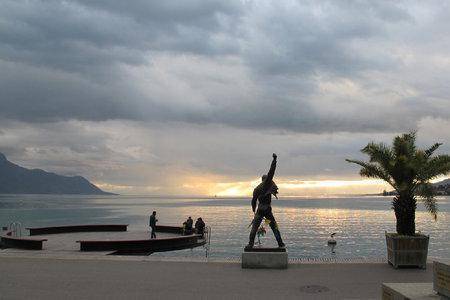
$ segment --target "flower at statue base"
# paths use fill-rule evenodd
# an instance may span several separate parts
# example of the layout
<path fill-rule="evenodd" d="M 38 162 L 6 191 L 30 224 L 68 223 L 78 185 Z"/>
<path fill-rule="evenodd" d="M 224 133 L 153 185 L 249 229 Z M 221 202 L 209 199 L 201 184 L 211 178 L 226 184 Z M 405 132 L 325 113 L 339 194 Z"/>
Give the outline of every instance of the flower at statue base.
<path fill-rule="evenodd" d="M 264 226 L 265 225 L 266 225 L 270 224 L 270 220 L 268 220 L 264 218 L 264 225 L 262 225 L 258 228 L 257 232 L 258 244 L 261 245 L 260 237 L 264 236 L 266 233 L 267 232 Z"/>
<path fill-rule="evenodd" d="M 257 232 L 258 237 L 264 236 L 266 234 L 266 230 L 264 226 L 260 226 Z"/>
<path fill-rule="evenodd" d="M 260 237 L 264 236 L 266 234 L 266 230 L 264 226 L 260 226 L 257 231 L 257 234 L 258 244 L 261 245 Z"/>

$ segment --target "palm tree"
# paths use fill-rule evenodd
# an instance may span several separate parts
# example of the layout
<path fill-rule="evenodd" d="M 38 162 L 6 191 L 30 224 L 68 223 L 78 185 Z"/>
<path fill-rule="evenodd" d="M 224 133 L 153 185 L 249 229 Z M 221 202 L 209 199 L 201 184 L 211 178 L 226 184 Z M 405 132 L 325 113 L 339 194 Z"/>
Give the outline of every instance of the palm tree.
<path fill-rule="evenodd" d="M 433 187 L 429 181 L 439 176 L 444 175 L 450 172 L 450 155 L 432 155 L 442 144 L 436 143 L 426 150 L 417 149 L 415 144 L 416 138 L 415 132 L 394 137 L 392 148 L 383 143 L 376 143 L 372 142 L 362 149 L 361 152 L 367 154 L 370 158 L 369 162 L 346 159 L 348 162 L 357 164 L 361 166 L 360 175 L 364 177 L 382 179 L 394 188 L 397 194 L 392 201 L 392 207 L 394 210 L 397 222 L 396 229 L 398 234 L 411 236 L 415 236 L 415 213 L 417 205 L 417 197 L 420 197 L 426 208 L 436 220 L 438 208 L 435 198 Z"/>

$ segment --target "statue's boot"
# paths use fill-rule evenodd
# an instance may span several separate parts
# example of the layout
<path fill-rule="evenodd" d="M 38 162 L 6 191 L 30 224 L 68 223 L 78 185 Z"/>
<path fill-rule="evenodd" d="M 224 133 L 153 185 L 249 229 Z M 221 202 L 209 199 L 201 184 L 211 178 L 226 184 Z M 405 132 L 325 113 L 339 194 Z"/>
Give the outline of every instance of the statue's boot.
<path fill-rule="evenodd" d="M 253 249 L 253 245 L 248 244 L 248 245 L 245 246 L 244 250 L 248 251 L 249 250 Z"/>
<path fill-rule="evenodd" d="M 277 241 L 278 245 L 279 248 L 285 247 L 285 245 L 282 240 L 280 230 L 279 232 L 278 227 L 276 223 L 277 222 L 271 222 L 270 225 L 271 228 Z"/>

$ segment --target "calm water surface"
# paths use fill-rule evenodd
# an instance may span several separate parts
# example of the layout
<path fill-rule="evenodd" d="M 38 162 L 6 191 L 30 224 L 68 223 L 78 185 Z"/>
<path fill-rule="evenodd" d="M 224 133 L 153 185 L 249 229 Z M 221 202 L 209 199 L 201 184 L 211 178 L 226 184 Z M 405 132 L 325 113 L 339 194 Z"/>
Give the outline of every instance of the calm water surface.
<path fill-rule="evenodd" d="M 248 239 L 248 226 L 253 216 L 249 199 L 157 197 L 133 196 L 71 196 L 49 195 L 0 195 L 0 225 L 6 225 L 13 221 L 20 221 L 24 227 L 90 223 L 130 223 L 129 230 L 147 230 L 148 216 L 153 209 L 157 211 L 160 225 L 180 225 L 189 215 L 195 219 L 201 216 L 212 229 L 211 258 L 238 258 Z M 273 201 L 273 210 L 291 258 L 375 258 L 384 257 L 386 253 L 384 231 L 395 231 L 395 217 L 390 207 L 391 197 L 368 197 L 308 198 L 292 198 Z M 416 220 L 417 230 L 430 235 L 429 256 L 434 257 L 450 258 L 450 197 L 438 197 L 440 211 L 437 222 L 433 221 L 430 215 L 419 205 Z M 152 254 L 158 256 L 195 257 L 204 256 L 204 250 L 198 249 Z M 336 232 L 337 245 L 333 254 L 326 243 L 331 232 Z M 265 246 L 276 246 L 272 232 L 268 229 L 267 235 L 261 239 Z"/>

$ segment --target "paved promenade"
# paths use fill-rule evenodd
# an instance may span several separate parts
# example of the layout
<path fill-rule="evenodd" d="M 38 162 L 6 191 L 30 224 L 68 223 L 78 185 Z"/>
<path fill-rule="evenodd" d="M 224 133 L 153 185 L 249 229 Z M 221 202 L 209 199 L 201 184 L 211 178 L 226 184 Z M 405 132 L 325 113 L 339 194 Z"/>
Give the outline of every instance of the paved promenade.
<path fill-rule="evenodd" d="M 432 265 L 428 266 L 427 270 L 411 269 L 395 270 L 386 264 L 375 263 L 371 264 L 291 264 L 287 270 L 243 270 L 238 263 L 144 261 L 134 260 L 117 260 L 34 258 L 0 257 L 0 299 L 184 299 L 380 299 L 381 282 L 432 282 Z"/>

